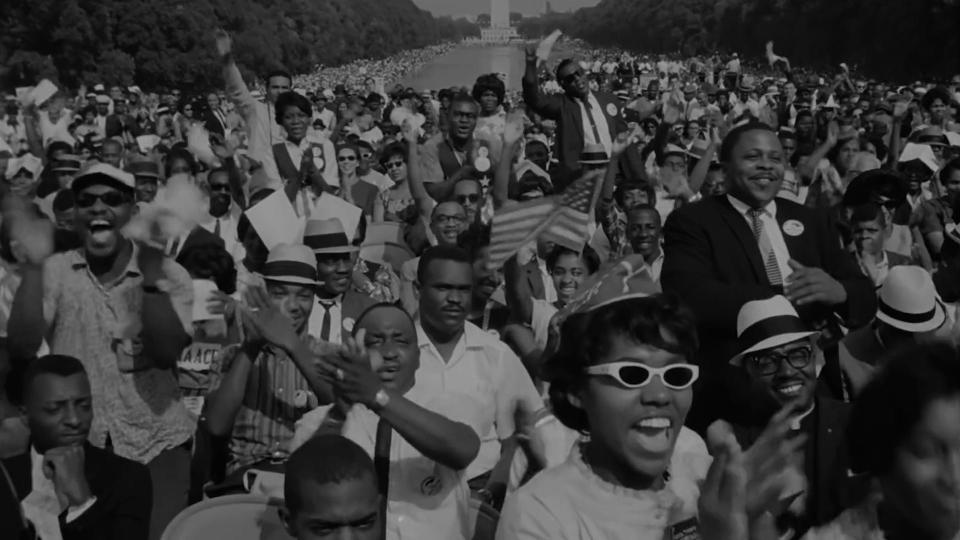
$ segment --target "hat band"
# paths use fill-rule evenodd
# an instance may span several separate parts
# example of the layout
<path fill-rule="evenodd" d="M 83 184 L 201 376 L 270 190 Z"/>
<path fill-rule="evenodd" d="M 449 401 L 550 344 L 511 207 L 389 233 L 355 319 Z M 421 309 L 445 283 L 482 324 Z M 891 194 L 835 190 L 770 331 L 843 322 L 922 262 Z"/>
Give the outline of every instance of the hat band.
<path fill-rule="evenodd" d="M 300 278 L 312 281 L 317 281 L 317 272 L 316 267 L 305 263 L 293 261 L 276 261 L 266 263 L 261 274 L 267 279 L 273 278 L 279 280 L 292 277 Z"/>
<path fill-rule="evenodd" d="M 340 248 L 349 249 L 350 245 L 349 241 L 345 233 L 341 232 L 335 232 L 337 233 L 322 234 L 305 236 L 304 240 L 304 244 L 308 247 L 315 250 L 319 249 Z"/>
<path fill-rule="evenodd" d="M 901 311 L 894 308 L 885 303 L 882 299 L 878 299 L 878 310 L 889 317 L 898 321 L 911 324 L 928 322 L 936 316 L 936 302 L 933 308 L 928 311 L 921 313 L 910 313 Z"/>
<path fill-rule="evenodd" d="M 754 345 L 766 339 L 777 335 L 799 333 L 810 331 L 802 322 L 799 318 L 793 315 L 782 315 L 763 319 L 746 328 L 738 338 L 738 343 L 741 351 L 745 351 Z"/>

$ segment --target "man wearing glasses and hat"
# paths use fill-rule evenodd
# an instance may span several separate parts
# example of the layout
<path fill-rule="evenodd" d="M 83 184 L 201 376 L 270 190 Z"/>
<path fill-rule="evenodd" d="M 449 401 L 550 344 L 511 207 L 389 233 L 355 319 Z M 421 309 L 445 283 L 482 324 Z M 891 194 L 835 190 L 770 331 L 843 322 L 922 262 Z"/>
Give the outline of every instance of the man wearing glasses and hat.
<path fill-rule="evenodd" d="M 791 480 L 781 496 L 782 512 L 775 517 L 781 538 L 801 538 L 808 529 L 831 521 L 862 494 L 864 486 L 847 476 L 845 430 L 849 409 L 848 404 L 819 395 L 817 391 L 818 373 L 822 366 L 822 356 L 815 343 L 819 333 L 811 330 L 803 323 L 789 300 L 781 295 L 767 299 L 749 302 L 742 307 L 737 318 L 739 352 L 731 359 L 731 364 L 740 368 L 765 391 L 756 405 L 763 408 L 770 416 L 780 408 L 788 407 L 793 409 L 792 429 L 797 436 L 806 436 L 805 440 L 793 446 L 799 471 L 789 469 L 785 472 Z M 748 454 L 764 426 L 741 426 L 734 427 L 737 439 Z"/>

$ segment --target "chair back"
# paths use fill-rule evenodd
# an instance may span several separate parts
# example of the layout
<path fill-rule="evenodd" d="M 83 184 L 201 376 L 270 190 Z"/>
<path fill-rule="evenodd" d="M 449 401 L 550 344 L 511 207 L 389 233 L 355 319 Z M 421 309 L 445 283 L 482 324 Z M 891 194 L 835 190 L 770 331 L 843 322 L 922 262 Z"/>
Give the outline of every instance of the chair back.
<path fill-rule="evenodd" d="M 160 540 L 295 540 L 286 533 L 277 511 L 283 504 L 278 500 L 251 494 L 239 494 L 219 497 L 202 501 L 187 508 L 177 515 L 164 532 Z"/>

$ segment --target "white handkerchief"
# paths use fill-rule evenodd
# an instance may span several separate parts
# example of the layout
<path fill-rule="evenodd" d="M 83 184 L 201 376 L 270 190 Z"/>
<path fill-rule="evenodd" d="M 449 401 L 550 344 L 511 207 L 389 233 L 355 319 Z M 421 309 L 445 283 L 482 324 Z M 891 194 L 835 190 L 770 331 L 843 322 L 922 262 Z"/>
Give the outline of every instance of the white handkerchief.
<path fill-rule="evenodd" d="M 207 307 L 207 302 L 218 288 L 212 280 L 196 279 L 193 282 L 194 297 L 193 308 L 193 322 L 198 322 L 218 319 L 222 316 L 210 312 Z"/>
<path fill-rule="evenodd" d="M 362 209 L 352 204 L 341 198 L 324 192 L 314 203 L 314 205 L 311 209 L 310 215 L 317 219 L 328 219 L 335 218 L 340 220 L 351 243 L 356 234 L 357 228 L 362 217 Z"/>
<path fill-rule="evenodd" d="M 536 52 L 537 58 L 541 61 L 545 62 L 548 60 L 553 47 L 562 34 L 561 30 L 555 30 L 539 44 Z"/>
<path fill-rule="evenodd" d="M 30 94 L 30 98 L 36 106 L 40 106 L 57 93 L 58 89 L 56 85 L 47 79 L 43 79 L 32 91 Z"/>
<path fill-rule="evenodd" d="M 304 222 L 296 213 L 286 194 L 282 189 L 276 191 L 246 211 L 246 215 L 268 250 L 280 244 L 298 244 L 302 242 Z"/>

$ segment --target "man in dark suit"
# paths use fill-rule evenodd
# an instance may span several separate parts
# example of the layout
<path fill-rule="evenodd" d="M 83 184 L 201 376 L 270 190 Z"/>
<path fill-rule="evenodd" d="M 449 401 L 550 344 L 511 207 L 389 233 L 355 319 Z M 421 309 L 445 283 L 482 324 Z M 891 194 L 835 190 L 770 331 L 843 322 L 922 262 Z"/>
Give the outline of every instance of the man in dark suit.
<path fill-rule="evenodd" d="M 867 486 L 862 478 L 848 476 L 846 441 L 844 435 L 850 405 L 818 394 L 817 370 L 820 357 L 816 351 L 817 332 L 810 331 L 784 296 L 776 296 L 769 299 L 749 302 L 741 309 L 737 319 L 739 353 L 730 360 L 763 390 L 765 398 L 777 407 L 792 407 L 788 419 L 793 436 L 806 436 L 805 441 L 799 442 L 794 449 L 798 469 L 780 495 L 781 510 L 776 517 L 780 538 L 801 538 L 810 528 L 826 524 L 851 505 L 856 504 Z M 739 443 L 750 454 L 750 449 L 762 436 L 763 428 L 738 425 L 733 428 Z"/>
<path fill-rule="evenodd" d="M 208 107 L 203 116 L 204 124 L 205 128 L 209 133 L 224 136 L 227 128 L 227 122 L 225 114 L 221 109 L 219 96 L 212 92 L 208 94 L 206 99 Z"/>
<path fill-rule="evenodd" d="M 58 527 L 65 540 L 132 540 L 148 538 L 152 498 L 151 478 L 145 466 L 92 446 L 86 442 L 92 421 L 91 392 L 89 380 L 80 361 L 72 357 L 52 355 L 30 361 L 23 377 L 24 404 L 23 409 L 31 433 L 30 450 L 2 461 L 9 475 L 27 517 L 41 534 L 45 527 Z M 46 513 L 38 502 L 51 500 L 60 508 L 59 515 L 48 515 L 46 526 L 40 521 Z"/>
<path fill-rule="evenodd" d="M 835 332 L 838 317 L 846 328 L 857 328 L 870 322 L 877 306 L 873 284 L 860 272 L 851 255 L 842 250 L 836 230 L 827 214 L 775 197 L 783 180 L 785 160 L 777 134 L 765 124 L 753 123 L 734 128 L 724 139 L 720 157 L 725 166 L 729 191 L 728 195 L 707 198 L 671 213 L 664 227 L 665 259 L 660 280 L 665 291 L 675 293 L 691 307 L 697 319 L 701 345 L 701 360 L 705 366 L 701 389 L 688 422 L 697 429 L 706 427 L 718 415 L 730 415 L 731 420 L 745 420 L 742 415 L 754 410 L 742 380 L 726 370 L 725 359 L 735 354 L 736 315 L 745 303 L 783 293 L 797 309 L 804 322 L 815 329 Z"/>
<path fill-rule="evenodd" d="M 570 59 L 562 60 L 556 71 L 557 80 L 564 91 L 564 95 L 547 95 L 542 92 L 538 78 L 536 53 L 534 48 L 527 48 L 526 71 L 522 81 L 524 102 L 537 114 L 557 122 L 557 143 L 560 163 L 568 170 L 575 171 L 581 169 L 578 160 L 586 143 L 601 144 L 610 155 L 612 143 L 617 134 L 628 129 L 622 115 L 620 102 L 617 96 L 591 92 L 586 74 L 577 62 Z"/>

